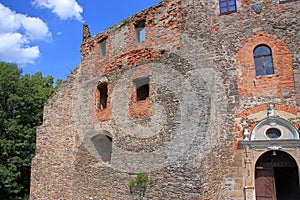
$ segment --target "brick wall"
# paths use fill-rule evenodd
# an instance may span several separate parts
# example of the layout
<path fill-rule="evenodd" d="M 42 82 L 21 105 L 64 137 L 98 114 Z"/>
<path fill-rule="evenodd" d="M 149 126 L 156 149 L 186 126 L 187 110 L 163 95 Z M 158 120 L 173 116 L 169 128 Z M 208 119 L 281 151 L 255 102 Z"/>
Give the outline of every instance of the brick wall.
<path fill-rule="evenodd" d="M 242 47 L 238 52 L 236 57 L 237 67 L 239 96 L 280 96 L 284 93 L 289 96 L 294 94 L 295 90 L 294 83 L 294 76 L 292 68 L 292 56 L 288 48 L 284 43 L 284 42 L 275 36 L 262 32 L 255 33 L 252 38 L 242 41 Z M 260 45 L 267 45 L 272 51 L 272 59 L 274 71 L 273 75 L 256 76 L 255 71 L 254 57 L 253 53 L 255 48 Z"/>

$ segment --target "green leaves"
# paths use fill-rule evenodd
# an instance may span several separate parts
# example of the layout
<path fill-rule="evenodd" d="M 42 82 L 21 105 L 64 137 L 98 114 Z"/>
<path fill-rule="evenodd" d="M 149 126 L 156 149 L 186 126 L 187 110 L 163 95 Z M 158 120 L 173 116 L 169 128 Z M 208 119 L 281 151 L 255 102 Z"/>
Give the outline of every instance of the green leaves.
<path fill-rule="evenodd" d="M 23 199 L 28 198 L 30 181 L 30 168 L 31 160 L 34 155 L 35 147 L 35 133 L 36 127 L 42 123 L 42 117 L 43 105 L 48 98 L 52 95 L 55 90 L 53 78 L 52 76 L 45 77 L 39 72 L 31 76 L 28 74 L 22 76 L 22 70 L 18 69 L 16 65 L 7 63 L 0 62 L 0 190 L 1 198 L 8 200 Z"/>
<path fill-rule="evenodd" d="M 133 194 L 138 194 L 140 197 L 145 195 L 146 190 L 148 185 L 152 183 L 153 182 L 151 178 L 149 179 L 148 175 L 147 174 L 143 172 L 138 172 L 135 179 L 131 179 L 129 183 L 130 193 Z"/>

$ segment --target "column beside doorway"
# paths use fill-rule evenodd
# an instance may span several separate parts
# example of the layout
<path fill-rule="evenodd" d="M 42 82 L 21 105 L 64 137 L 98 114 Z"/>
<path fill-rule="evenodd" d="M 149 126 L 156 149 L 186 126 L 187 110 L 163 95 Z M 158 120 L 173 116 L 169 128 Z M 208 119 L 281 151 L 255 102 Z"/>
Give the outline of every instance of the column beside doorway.
<path fill-rule="evenodd" d="M 245 199 L 246 200 L 255 200 L 255 192 L 254 187 L 250 187 L 246 186 L 244 187 Z"/>

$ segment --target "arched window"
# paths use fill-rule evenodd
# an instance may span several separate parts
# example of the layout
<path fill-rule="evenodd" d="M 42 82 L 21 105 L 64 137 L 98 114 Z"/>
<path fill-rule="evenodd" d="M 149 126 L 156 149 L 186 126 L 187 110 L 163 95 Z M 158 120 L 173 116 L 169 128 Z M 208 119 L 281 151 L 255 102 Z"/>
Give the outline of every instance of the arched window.
<path fill-rule="evenodd" d="M 272 54 L 271 50 L 268 46 L 264 45 L 258 45 L 254 50 L 254 60 L 255 64 L 256 76 L 261 76 L 274 74 L 274 70 L 272 60 Z"/>

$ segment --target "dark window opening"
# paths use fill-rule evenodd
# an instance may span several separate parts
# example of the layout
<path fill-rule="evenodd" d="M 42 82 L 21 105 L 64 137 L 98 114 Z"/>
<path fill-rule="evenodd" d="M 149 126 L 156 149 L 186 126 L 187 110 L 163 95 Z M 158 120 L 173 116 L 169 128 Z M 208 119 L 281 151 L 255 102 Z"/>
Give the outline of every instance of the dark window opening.
<path fill-rule="evenodd" d="M 104 39 L 99 42 L 99 48 L 98 46 L 99 52 L 99 54 L 102 56 L 106 56 L 106 39 Z"/>
<path fill-rule="evenodd" d="M 100 83 L 98 86 L 98 90 L 100 94 L 100 100 L 99 109 L 106 109 L 107 107 L 108 91 L 108 87 L 106 82 L 104 83 Z"/>
<path fill-rule="evenodd" d="M 135 30 L 136 38 L 138 42 L 143 42 L 146 38 L 146 32 L 145 28 L 146 20 L 142 20 L 138 22 L 135 25 Z"/>
<path fill-rule="evenodd" d="M 236 1 L 234 0 L 221 0 L 219 1 L 220 7 L 220 12 L 223 14 L 229 13 L 236 12 Z"/>
<path fill-rule="evenodd" d="M 149 77 L 145 77 L 147 78 L 143 78 L 135 79 L 134 81 L 136 89 L 136 100 L 138 101 L 147 100 L 145 99 L 149 97 L 150 88 L 149 87 Z"/>
<path fill-rule="evenodd" d="M 261 76 L 274 74 L 274 71 L 272 58 L 272 54 L 271 50 L 268 46 L 264 45 L 258 45 L 254 50 L 254 59 L 256 74 L 256 76 Z"/>
<path fill-rule="evenodd" d="M 279 0 L 279 3 L 284 3 L 291 2 L 300 1 L 298 0 Z"/>
<path fill-rule="evenodd" d="M 106 162 L 110 162 L 111 161 L 112 147 L 112 138 L 109 136 L 103 134 L 99 134 L 99 135 L 94 136 L 91 140 L 95 148 L 99 154 L 102 160 L 102 161 Z"/>
<path fill-rule="evenodd" d="M 137 87 L 136 93 L 137 91 L 137 101 L 147 100 L 146 99 L 148 96 L 149 98 L 149 84 L 146 84 L 142 86 L 138 88 Z"/>

